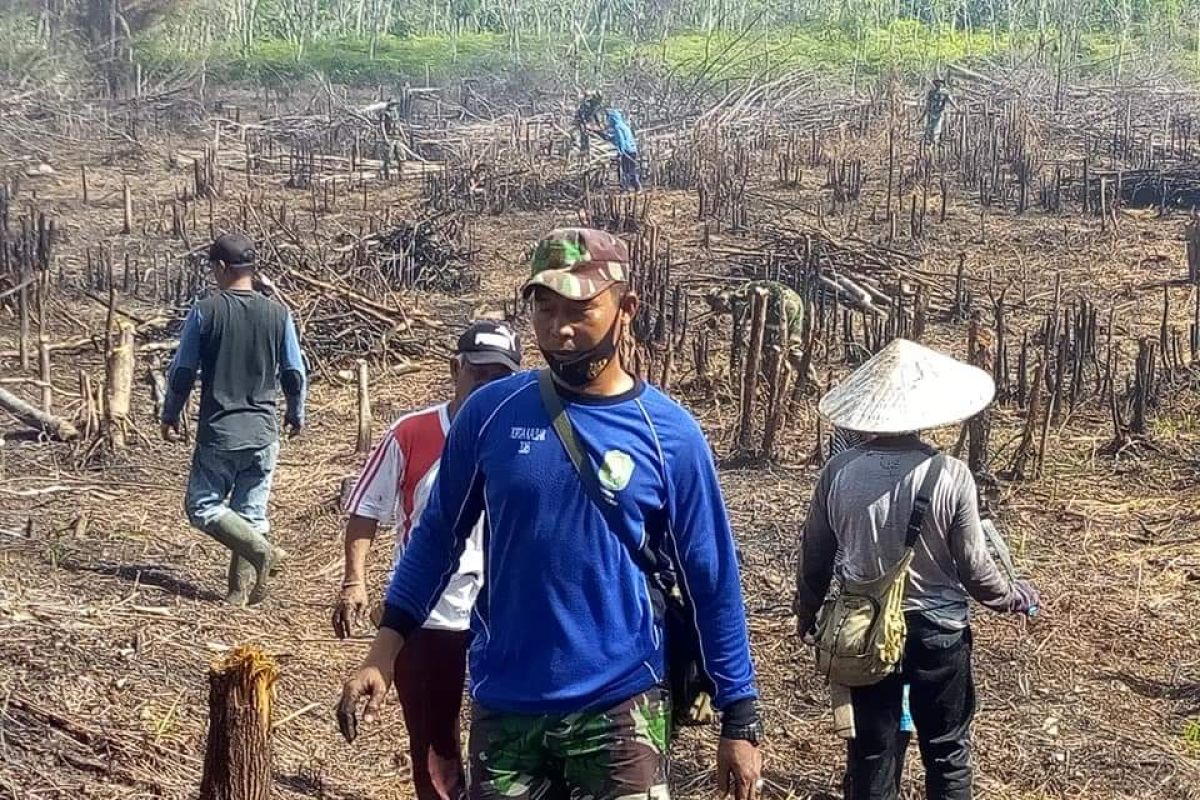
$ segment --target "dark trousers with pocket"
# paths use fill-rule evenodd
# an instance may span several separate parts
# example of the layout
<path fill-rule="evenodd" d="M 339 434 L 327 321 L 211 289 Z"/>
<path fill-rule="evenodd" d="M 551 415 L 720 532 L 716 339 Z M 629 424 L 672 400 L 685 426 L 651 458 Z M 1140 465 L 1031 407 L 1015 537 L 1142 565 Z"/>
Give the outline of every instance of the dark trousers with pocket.
<path fill-rule="evenodd" d="M 971 800 L 972 790 L 970 727 L 975 708 L 975 690 L 971 666 L 972 637 L 969 629 L 949 632 L 920 614 L 908 614 L 908 637 L 901 674 L 894 675 L 875 685 L 852 690 L 856 736 L 850 743 L 848 800 L 895 800 L 899 797 L 898 772 L 904 755 L 897 732 L 900 723 L 903 683 L 910 684 L 910 705 L 926 775 L 926 800 Z"/>

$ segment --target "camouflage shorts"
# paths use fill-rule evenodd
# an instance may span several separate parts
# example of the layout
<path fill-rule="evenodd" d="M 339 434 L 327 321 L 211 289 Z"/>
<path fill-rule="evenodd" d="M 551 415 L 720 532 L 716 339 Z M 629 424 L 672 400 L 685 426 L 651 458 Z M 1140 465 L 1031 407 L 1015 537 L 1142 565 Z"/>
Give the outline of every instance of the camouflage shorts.
<path fill-rule="evenodd" d="M 669 707 L 661 692 L 655 690 L 635 697 L 606 710 L 565 715 L 531 716 L 496 713 L 477 707 L 473 709 L 470 742 L 470 797 L 474 800 L 633 800 L 669 800 L 666 777 L 668 744 Z"/>

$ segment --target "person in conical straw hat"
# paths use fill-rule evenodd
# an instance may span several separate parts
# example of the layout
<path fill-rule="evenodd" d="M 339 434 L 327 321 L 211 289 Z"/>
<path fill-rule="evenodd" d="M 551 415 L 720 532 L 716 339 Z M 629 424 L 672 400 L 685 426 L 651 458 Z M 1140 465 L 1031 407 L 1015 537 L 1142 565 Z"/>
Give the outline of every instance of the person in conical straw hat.
<path fill-rule="evenodd" d="M 834 426 L 870 437 L 830 459 L 819 477 L 802 535 L 794 608 L 801 634 L 810 633 L 834 576 L 835 553 L 841 551 L 837 577 L 840 583 L 872 581 L 905 557 L 907 532 L 919 495 L 929 500 L 902 596 L 907 632 L 899 670 L 871 685 L 850 689 L 853 720 L 847 779 L 850 800 L 892 800 L 898 796 L 896 760 L 903 759 L 898 736 L 904 683 L 910 685 L 910 701 L 926 773 L 926 797 L 932 800 L 965 800 L 971 797 L 970 727 L 975 707 L 968 597 L 997 612 L 1027 613 L 1039 604 L 1038 592 L 1029 582 L 1008 580 L 990 559 L 980 519 L 975 481 L 966 465 L 923 442 L 919 432 L 963 421 L 984 409 L 994 397 L 994 384 L 986 372 L 911 341 L 897 338 L 822 398 L 818 409 Z"/>

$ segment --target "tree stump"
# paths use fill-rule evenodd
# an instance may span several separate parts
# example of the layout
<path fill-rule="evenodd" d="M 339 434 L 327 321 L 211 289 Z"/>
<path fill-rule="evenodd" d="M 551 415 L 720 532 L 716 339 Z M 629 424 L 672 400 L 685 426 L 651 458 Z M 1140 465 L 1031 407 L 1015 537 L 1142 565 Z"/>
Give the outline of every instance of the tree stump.
<path fill-rule="evenodd" d="M 212 664 L 209 673 L 209 728 L 199 800 L 270 800 L 272 785 L 272 709 L 279 669 L 272 657 L 257 647 L 242 645 Z"/>
<path fill-rule="evenodd" d="M 109 439 L 114 449 L 119 450 L 124 448 L 127 430 L 130 422 L 132 390 L 135 359 L 135 343 L 133 326 L 122 323 L 118 339 L 108 354 L 107 362 L 105 396 L 106 427 Z"/>

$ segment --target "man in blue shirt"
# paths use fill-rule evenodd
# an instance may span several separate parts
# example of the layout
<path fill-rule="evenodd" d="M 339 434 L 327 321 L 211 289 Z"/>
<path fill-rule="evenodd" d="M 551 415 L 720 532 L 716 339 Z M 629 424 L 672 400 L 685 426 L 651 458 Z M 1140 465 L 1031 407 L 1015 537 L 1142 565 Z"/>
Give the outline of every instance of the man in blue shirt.
<path fill-rule="evenodd" d="M 227 600 L 234 605 L 256 604 L 265 598 L 268 575 L 284 554 L 268 541 L 267 505 L 279 444 L 276 404 L 278 386 L 282 386 L 288 404 L 284 420 L 293 435 L 303 428 L 305 373 L 296 330 L 288 309 L 253 289 L 255 251 L 252 240 L 240 233 L 222 234 L 210 248 L 209 260 L 219 290 L 196 303 L 186 319 L 177 352 L 168 373 L 169 388 L 162 412 L 162 436 L 169 441 L 178 438 L 180 417 L 198 373 L 201 383 L 198 430 L 185 504 L 190 523 L 230 550 Z"/>
<path fill-rule="evenodd" d="M 639 303 L 629 288 L 629 256 L 623 241 L 592 229 L 559 229 L 539 242 L 525 294 L 533 298 L 533 329 L 557 393 L 603 486 L 626 523 L 614 531 L 586 492 L 541 400 L 537 372 L 525 372 L 484 385 L 465 402 L 455 417 L 428 505 L 392 578 L 380 630 L 362 667 L 346 682 L 337 715 L 345 737 L 354 740 L 358 702 L 366 699 L 369 720 L 390 687 L 395 655 L 426 617 L 453 572 L 475 520 L 486 510 L 484 587 L 473 612 L 470 663 L 472 701 L 470 795 L 476 800 L 541 798 L 551 791 L 600 800 L 667 797 L 666 766 L 670 722 L 663 624 L 658 601 L 632 553 L 647 545 L 670 560 L 693 605 L 703 668 L 715 686 L 714 702 L 723 715 L 717 767 L 721 789 L 734 788 L 739 800 L 754 798 L 761 769 L 757 697 L 733 540 L 708 443 L 690 413 L 625 370 L 618 355 L 618 344 Z"/>
<path fill-rule="evenodd" d="M 606 113 L 606 124 L 604 128 L 596 128 L 594 132 L 614 146 L 618 155 L 618 171 L 620 187 L 623 191 L 640 191 L 641 185 L 638 158 L 638 145 L 633 133 L 623 114 L 619 109 L 611 108 Z"/>

